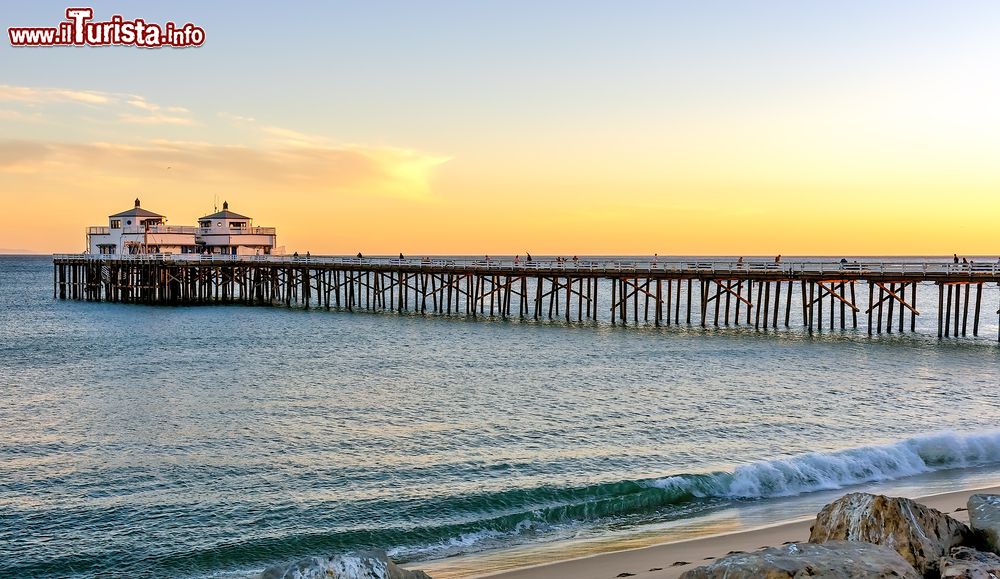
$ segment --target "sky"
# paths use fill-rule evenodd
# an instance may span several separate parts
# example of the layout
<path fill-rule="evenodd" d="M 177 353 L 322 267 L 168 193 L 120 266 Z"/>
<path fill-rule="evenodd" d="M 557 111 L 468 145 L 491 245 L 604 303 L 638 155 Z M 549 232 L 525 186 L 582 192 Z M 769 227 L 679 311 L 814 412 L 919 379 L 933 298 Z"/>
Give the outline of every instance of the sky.
<path fill-rule="evenodd" d="M 74 47 L 12 47 L 6 37 L 0 43 L 0 251 L 83 252 L 86 225 L 107 225 L 107 216 L 131 207 L 134 197 L 176 225 L 191 225 L 224 201 L 259 225 L 278 227 L 278 245 L 315 254 L 410 254 L 911 255 L 1000 254 L 1000 47 L 998 2 L 846 1 L 453 1 L 66 3 L 39 0 L 3 6 L 1 26 L 55 26 L 69 6 L 92 6 L 97 21 L 119 14 L 128 19 L 196 24 L 205 30 L 205 44 L 196 48 Z"/>

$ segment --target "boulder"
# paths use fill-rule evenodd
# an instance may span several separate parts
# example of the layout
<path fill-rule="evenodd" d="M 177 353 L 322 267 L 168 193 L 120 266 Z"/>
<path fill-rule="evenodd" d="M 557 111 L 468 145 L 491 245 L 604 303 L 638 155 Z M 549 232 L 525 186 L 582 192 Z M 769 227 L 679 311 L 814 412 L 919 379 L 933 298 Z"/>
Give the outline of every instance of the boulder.
<path fill-rule="evenodd" d="M 955 547 L 950 555 L 941 559 L 939 565 L 942 579 L 1000 579 L 1000 557 L 992 553 L 981 552 L 967 547 Z"/>
<path fill-rule="evenodd" d="M 329 557 L 314 557 L 300 561 L 290 565 L 276 565 L 268 568 L 261 574 L 260 579 L 431 579 L 428 575 L 421 571 L 409 571 L 396 566 L 387 556 L 384 551 L 372 551 L 351 555 L 337 555 Z"/>
<path fill-rule="evenodd" d="M 1000 495 L 986 494 L 975 494 L 970 497 L 967 504 L 970 524 L 982 547 L 1000 555 Z"/>
<path fill-rule="evenodd" d="M 811 531 L 809 542 L 822 543 L 832 540 L 857 541 L 882 545 L 892 548 L 925 577 L 937 577 L 939 560 L 949 554 L 952 547 L 967 544 L 972 540 L 972 533 L 968 526 L 936 510 L 907 499 L 860 493 L 851 493 L 824 507 L 818 515 Z"/>
<path fill-rule="evenodd" d="M 809 577 L 829 579 L 895 578 L 920 579 L 918 572 L 897 553 L 888 547 L 867 543 L 840 541 L 832 541 L 821 544 L 807 543 L 794 543 L 753 552 L 732 555 L 681 574 L 681 579 L 798 579 Z"/>

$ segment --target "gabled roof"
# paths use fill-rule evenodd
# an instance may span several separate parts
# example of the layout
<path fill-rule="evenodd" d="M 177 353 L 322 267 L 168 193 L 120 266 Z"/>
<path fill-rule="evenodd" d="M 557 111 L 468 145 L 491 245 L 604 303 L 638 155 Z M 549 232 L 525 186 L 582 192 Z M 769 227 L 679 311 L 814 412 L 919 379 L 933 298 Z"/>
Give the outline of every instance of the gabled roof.
<path fill-rule="evenodd" d="M 228 210 L 228 202 L 224 202 L 222 211 L 218 212 L 199 218 L 200 220 L 223 219 L 251 219 L 251 218 Z"/>
<path fill-rule="evenodd" d="M 245 219 L 249 220 L 251 218 L 228 210 L 224 210 L 216 213 L 199 218 L 200 220 L 223 219 Z"/>
<path fill-rule="evenodd" d="M 122 212 L 108 216 L 112 218 L 119 217 L 144 217 L 161 218 L 165 216 L 140 208 L 140 201 L 137 197 L 133 208 Z"/>
<path fill-rule="evenodd" d="M 108 217 L 165 217 L 164 216 L 141 208 L 134 208 L 127 211 L 121 212 Z"/>

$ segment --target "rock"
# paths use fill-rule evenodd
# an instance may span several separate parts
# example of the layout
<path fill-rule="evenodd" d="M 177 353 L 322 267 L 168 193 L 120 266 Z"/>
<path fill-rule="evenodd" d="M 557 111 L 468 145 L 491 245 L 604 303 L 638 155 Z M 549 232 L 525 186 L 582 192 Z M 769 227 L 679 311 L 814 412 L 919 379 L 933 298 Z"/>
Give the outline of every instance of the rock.
<path fill-rule="evenodd" d="M 953 548 L 950 556 L 944 557 L 940 560 L 939 565 L 942 579 L 1000 579 L 1000 557 L 992 553 L 981 552 L 965 547 Z"/>
<path fill-rule="evenodd" d="M 822 544 L 806 543 L 794 543 L 751 553 L 733 555 L 684 573 L 680 579 L 798 579 L 810 577 L 829 579 L 895 578 L 918 579 L 921 575 L 897 553 L 888 547 L 867 543 L 840 541 L 831 541 Z"/>
<path fill-rule="evenodd" d="M 967 504 L 970 524 L 982 547 L 1000 555 L 1000 495 L 984 494 L 975 494 L 970 497 Z"/>
<path fill-rule="evenodd" d="M 811 530 L 809 541 L 813 543 L 822 543 L 832 540 L 857 541 L 887 546 L 895 550 L 922 575 L 929 577 L 937 577 L 939 560 L 948 554 L 952 547 L 967 544 L 972 538 L 972 532 L 966 525 L 936 510 L 904 498 L 896 498 L 864 493 L 851 493 L 824 507 L 819 514 Z"/>
<path fill-rule="evenodd" d="M 428 575 L 421 571 L 411 571 L 400 568 L 390 561 L 384 551 L 373 551 L 352 555 L 339 555 L 328 557 L 314 557 L 289 565 L 276 565 L 268 568 L 261 574 L 260 579 L 431 579 Z"/>

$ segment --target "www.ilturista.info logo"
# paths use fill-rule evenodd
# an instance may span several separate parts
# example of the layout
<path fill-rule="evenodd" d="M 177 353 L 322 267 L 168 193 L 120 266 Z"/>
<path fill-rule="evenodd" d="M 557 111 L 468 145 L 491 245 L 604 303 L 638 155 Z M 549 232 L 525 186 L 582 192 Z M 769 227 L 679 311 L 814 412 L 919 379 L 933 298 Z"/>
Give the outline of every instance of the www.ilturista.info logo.
<path fill-rule="evenodd" d="M 190 23 L 178 25 L 170 21 L 163 24 L 147 23 L 143 19 L 125 20 L 121 15 L 113 15 L 109 21 L 93 22 L 93 8 L 66 8 L 66 20 L 53 27 L 8 27 L 8 33 L 11 45 L 16 47 L 31 46 L 132 46 L 148 48 L 171 47 L 200 47 L 205 41 L 205 30 Z"/>

